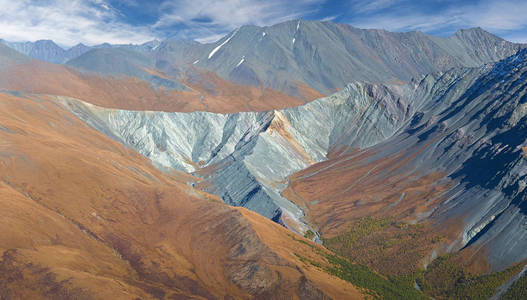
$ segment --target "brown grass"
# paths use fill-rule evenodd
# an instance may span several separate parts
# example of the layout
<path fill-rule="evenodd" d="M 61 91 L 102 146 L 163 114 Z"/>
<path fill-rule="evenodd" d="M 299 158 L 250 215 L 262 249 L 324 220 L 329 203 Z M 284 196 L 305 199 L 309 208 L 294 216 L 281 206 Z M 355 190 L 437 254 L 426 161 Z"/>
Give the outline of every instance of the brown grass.
<path fill-rule="evenodd" d="M 428 218 L 433 209 L 444 200 L 444 193 L 452 187 L 454 183 L 445 178 L 445 174 L 439 172 L 421 173 L 412 171 L 412 160 L 421 150 L 416 148 L 411 152 L 403 152 L 372 161 L 373 149 L 361 151 L 356 149 L 344 155 L 336 149 L 328 161 L 317 164 L 290 177 L 290 185 L 283 195 L 306 209 L 308 221 L 319 230 L 331 249 L 351 259 L 388 274 L 408 274 L 422 268 L 429 260 L 428 256 L 434 249 L 441 253 L 445 250 L 445 245 L 455 240 L 461 229 L 461 224 L 446 224 L 436 227 L 436 223 Z M 350 234 L 366 217 L 386 222 L 385 226 L 377 227 L 351 242 L 349 240 Z"/>

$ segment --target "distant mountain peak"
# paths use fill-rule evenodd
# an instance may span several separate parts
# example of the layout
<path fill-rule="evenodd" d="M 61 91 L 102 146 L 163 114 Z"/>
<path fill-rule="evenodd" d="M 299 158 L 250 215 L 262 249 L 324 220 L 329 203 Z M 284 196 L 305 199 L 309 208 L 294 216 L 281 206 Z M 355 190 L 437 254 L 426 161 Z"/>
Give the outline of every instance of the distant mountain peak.
<path fill-rule="evenodd" d="M 35 45 L 43 45 L 55 47 L 63 49 L 59 46 L 52 40 L 46 39 L 41 39 L 43 40 L 38 40 L 33 43 Z"/>
<path fill-rule="evenodd" d="M 480 36 L 484 35 L 491 36 L 495 38 L 501 39 L 501 38 L 487 31 L 480 27 L 471 27 L 473 28 L 460 29 L 456 31 L 455 36 Z"/>
<path fill-rule="evenodd" d="M 87 46 L 86 45 L 82 43 L 79 43 L 77 44 L 71 48 L 75 48 L 78 47 L 76 48 L 83 47 L 89 47 Z"/>

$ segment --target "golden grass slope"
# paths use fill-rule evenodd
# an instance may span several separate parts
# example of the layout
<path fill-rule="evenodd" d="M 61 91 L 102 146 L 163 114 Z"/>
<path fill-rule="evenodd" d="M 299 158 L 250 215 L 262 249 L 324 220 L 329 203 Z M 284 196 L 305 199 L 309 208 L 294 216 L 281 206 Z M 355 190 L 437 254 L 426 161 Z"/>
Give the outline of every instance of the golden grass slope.
<path fill-rule="evenodd" d="M 283 192 L 286 197 L 303 207 L 311 224 L 318 229 L 325 241 L 326 246 L 353 261 L 366 265 L 384 274 L 408 274 L 416 271 L 428 262 L 430 253 L 434 250 L 440 253 L 448 242 L 455 240 L 461 229 L 460 224 L 443 224 L 438 227 L 426 217 L 443 199 L 444 193 L 454 184 L 441 173 L 435 172 L 424 174 L 405 167 L 420 150 L 408 153 L 402 152 L 375 160 L 370 159 L 375 153 L 372 148 L 363 150 L 353 150 L 346 154 L 333 153 L 328 161 L 316 164 L 291 176 L 289 188 Z"/>
<path fill-rule="evenodd" d="M 16 63 L 3 67 L 0 76 L 0 88 L 36 94 L 61 95 L 76 98 L 102 107 L 131 110 L 149 110 L 173 112 L 209 111 L 219 113 L 233 113 L 243 111 L 263 111 L 296 106 L 323 96 L 311 88 L 303 85 L 299 85 L 299 91 L 303 95 L 301 99 L 267 88 L 241 85 L 230 82 L 209 71 L 191 70 L 193 80 L 183 80 L 188 90 L 175 90 L 163 88 L 155 88 L 148 82 L 134 77 L 122 76 L 118 77 L 102 75 L 95 73 L 84 73 L 65 66 L 52 64 L 35 60 L 31 60 L 26 62 Z M 167 77 L 154 69 L 147 71 L 161 77 Z"/>

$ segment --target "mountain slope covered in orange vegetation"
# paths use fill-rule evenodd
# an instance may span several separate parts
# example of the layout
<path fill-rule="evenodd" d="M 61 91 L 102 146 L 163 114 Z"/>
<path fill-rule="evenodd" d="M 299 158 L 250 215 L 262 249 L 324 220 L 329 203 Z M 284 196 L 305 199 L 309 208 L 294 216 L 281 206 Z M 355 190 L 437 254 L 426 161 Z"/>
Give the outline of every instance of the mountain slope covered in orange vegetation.
<path fill-rule="evenodd" d="M 286 229 L 254 213 L 225 205 L 214 196 L 201 192 L 154 168 L 147 159 L 90 128 L 60 106 L 50 97 L 0 93 L 0 188 L 1 200 L 0 222 L 5 229 L 0 234 L 0 296 L 4 298 L 101 299 L 180 299 L 185 298 L 208 299 L 232 299 L 288 297 L 301 299 L 330 297 L 336 299 L 362 298 L 354 286 L 317 268 L 303 264 L 295 254 L 324 262 L 307 243 L 298 243 Z"/>

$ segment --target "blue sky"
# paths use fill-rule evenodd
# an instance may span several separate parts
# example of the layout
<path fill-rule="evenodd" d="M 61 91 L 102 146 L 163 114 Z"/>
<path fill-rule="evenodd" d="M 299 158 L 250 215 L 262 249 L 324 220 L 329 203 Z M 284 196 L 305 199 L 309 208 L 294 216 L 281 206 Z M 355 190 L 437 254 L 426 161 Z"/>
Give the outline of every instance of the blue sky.
<path fill-rule="evenodd" d="M 527 42 L 527 0 L 469 0 L 465 1 L 445 0 L 375 0 L 371 1 L 359 0 L 354 1 L 318 0 L 226 0 L 222 1 L 206 0 L 181 1 L 176 0 L 0 0 L 0 38 L 12 41 L 32 41 L 40 39 L 51 39 L 66 47 L 71 46 L 80 42 L 91 45 L 107 42 L 116 44 L 123 43 L 140 43 L 155 39 L 162 39 L 173 36 L 184 39 L 194 39 L 201 42 L 213 42 L 232 30 L 246 24 L 265 26 L 293 19 L 326 20 L 349 24 L 362 28 L 380 28 L 392 31 L 406 31 L 417 30 L 436 35 L 447 36 L 459 29 L 479 26 L 506 39 L 517 42 Z"/>

